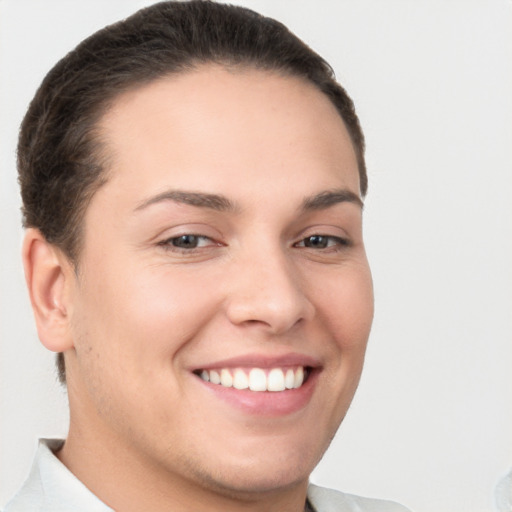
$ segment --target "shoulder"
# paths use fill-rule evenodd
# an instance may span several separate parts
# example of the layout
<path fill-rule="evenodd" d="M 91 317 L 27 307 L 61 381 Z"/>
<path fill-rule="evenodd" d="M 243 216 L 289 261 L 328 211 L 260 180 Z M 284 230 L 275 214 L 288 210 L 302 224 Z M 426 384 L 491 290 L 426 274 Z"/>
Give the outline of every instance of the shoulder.
<path fill-rule="evenodd" d="M 29 475 L 22 487 L 12 500 L 7 503 L 3 512 L 28 512 L 32 511 L 45 512 L 88 512 L 114 512 L 92 494 L 59 460 L 53 453 L 59 449 L 63 442 L 62 440 L 40 440 L 34 461 Z"/>
<path fill-rule="evenodd" d="M 308 499 L 316 512 L 411 512 L 407 508 L 397 503 L 391 501 L 368 498 L 353 495 L 317 486 L 310 484 L 308 488 Z"/>

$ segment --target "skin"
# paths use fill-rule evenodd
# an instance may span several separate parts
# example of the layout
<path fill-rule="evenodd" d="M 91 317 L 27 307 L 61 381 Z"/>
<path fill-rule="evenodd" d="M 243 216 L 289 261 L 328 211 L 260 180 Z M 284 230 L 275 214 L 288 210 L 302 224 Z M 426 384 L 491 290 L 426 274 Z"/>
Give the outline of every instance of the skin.
<path fill-rule="evenodd" d="M 27 232 L 24 248 L 26 274 L 41 341 L 52 350 L 65 352 L 71 419 L 68 440 L 57 456 L 101 499 L 116 510 L 234 510 L 303 511 L 309 474 L 320 459 L 346 413 L 358 384 L 373 314 L 372 282 L 363 242 L 359 181 L 355 154 L 343 122 L 330 101 L 312 85 L 297 78 L 252 69 L 232 70 L 206 65 L 194 71 L 162 79 L 119 97 L 99 125 L 111 160 L 107 183 L 98 190 L 85 213 L 83 246 L 77 274 L 65 256 L 33 229 Z M 307 403 L 291 412 L 270 413 L 256 404 L 247 409 L 223 400 L 192 372 L 213 362 L 246 355 L 259 358 L 308 357 L 315 361 L 315 375 Z M 192 205 L 175 191 L 220 195 L 230 205 Z M 176 237 L 188 234 L 202 235 L 196 248 L 176 248 Z M 326 237 L 327 247 L 312 244 L 314 234 Z M 320 199 L 335 190 L 343 192 Z"/>

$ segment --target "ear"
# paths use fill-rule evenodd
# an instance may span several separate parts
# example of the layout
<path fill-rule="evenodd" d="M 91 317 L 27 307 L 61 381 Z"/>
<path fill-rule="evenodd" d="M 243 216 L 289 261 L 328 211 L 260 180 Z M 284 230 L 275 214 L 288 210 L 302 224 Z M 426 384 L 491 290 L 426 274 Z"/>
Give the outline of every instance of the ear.
<path fill-rule="evenodd" d="M 63 352 L 74 346 L 70 329 L 70 304 L 71 291 L 75 278 L 74 270 L 68 259 L 58 248 L 47 242 L 39 230 L 31 228 L 26 231 L 23 245 L 22 254 L 25 276 L 40 341 L 49 350 L 57 352 Z"/>

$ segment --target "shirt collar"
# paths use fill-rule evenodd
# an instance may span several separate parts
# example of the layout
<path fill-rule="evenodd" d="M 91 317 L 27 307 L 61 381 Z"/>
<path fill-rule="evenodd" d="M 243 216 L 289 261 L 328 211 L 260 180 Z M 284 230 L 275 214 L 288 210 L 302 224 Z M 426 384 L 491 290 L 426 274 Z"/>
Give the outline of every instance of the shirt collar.
<path fill-rule="evenodd" d="M 72 510 L 76 512 L 115 512 L 100 500 L 62 464 L 54 454 L 63 444 L 63 440 L 51 439 L 40 439 L 35 458 L 28 478 L 18 493 L 6 507 L 5 512 L 15 512 L 25 510 L 37 510 L 41 512 L 68 512 Z"/>

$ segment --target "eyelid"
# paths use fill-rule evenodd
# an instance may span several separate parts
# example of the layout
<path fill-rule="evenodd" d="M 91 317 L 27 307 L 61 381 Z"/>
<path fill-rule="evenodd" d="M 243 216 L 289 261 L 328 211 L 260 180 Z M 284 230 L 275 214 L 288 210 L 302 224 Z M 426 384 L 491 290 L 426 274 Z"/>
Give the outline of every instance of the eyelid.
<path fill-rule="evenodd" d="M 222 230 L 208 222 L 183 222 L 169 223 L 166 221 L 155 233 L 148 242 L 152 245 L 157 244 L 164 243 L 172 239 L 178 238 L 186 235 L 207 238 L 217 242 L 223 242 L 225 235 Z"/>
<path fill-rule="evenodd" d="M 313 236 L 319 236 L 338 239 L 347 242 L 352 243 L 353 240 L 349 230 L 346 229 L 347 227 L 338 222 L 318 222 L 320 223 L 311 224 L 297 232 L 293 238 L 297 241 L 296 243 Z"/>

